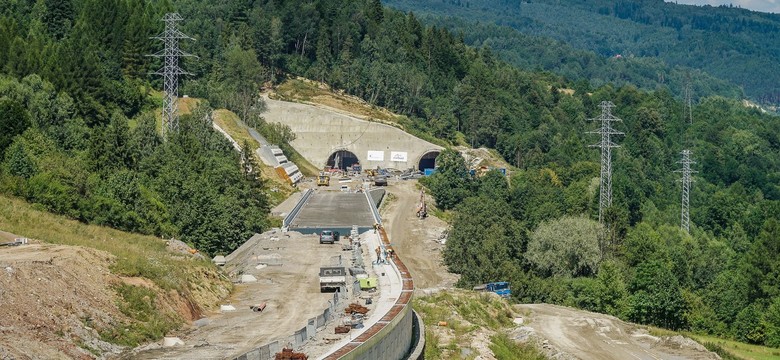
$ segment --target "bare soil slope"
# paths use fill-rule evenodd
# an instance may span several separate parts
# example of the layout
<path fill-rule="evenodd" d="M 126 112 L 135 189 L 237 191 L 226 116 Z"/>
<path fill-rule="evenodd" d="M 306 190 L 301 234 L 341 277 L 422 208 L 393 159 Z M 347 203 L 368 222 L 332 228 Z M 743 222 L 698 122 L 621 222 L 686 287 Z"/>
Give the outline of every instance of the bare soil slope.
<path fill-rule="evenodd" d="M 22 246 L 0 249 L 0 349 L 0 358 L 22 359 L 33 358 L 59 359 L 66 358 L 92 358 L 94 353 L 115 353 L 120 348 L 100 340 L 97 329 L 110 327 L 118 320 L 124 320 L 117 306 L 111 283 L 120 280 L 109 272 L 109 266 L 113 257 L 105 252 L 81 247 L 41 244 Z"/>
<path fill-rule="evenodd" d="M 113 343 L 153 340 L 163 331 L 198 318 L 203 312 L 229 293 L 230 283 L 214 266 L 190 253 L 188 247 L 174 249 L 161 239 L 82 223 L 35 209 L 33 205 L 17 199 L 0 196 L 0 242 L 23 236 L 31 238 L 30 244 L 13 247 L 0 247 L 0 359 L 74 359 L 109 358 L 121 351 L 122 347 Z M 119 288 L 124 289 L 126 297 L 120 294 Z"/>
<path fill-rule="evenodd" d="M 720 359 L 717 355 L 708 351 L 701 345 L 692 340 L 681 336 L 657 337 L 650 335 L 643 327 L 623 321 L 612 316 L 548 304 L 515 305 L 515 309 L 525 314 L 523 326 L 512 331 L 512 337 L 519 340 L 535 339 L 550 357 L 557 359 L 611 359 L 618 360 L 631 359 L 652 360 L 665 359 L 669 360 L 690 359 Z"/>

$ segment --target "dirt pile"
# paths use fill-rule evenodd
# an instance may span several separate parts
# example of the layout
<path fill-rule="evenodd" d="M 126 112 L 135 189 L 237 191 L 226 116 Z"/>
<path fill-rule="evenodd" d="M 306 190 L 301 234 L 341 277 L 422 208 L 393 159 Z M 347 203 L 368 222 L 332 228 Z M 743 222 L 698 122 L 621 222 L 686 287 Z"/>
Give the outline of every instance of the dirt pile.
<path fill-rule="evenodd" d="M 0 358 L 45 358 L 50 359 L 71 358 L 88 359 L 100 354 L 118 353 L 120 347 L 101 340 L 100 331 L 112 327 L 117 321 L 126 320 L 117 306 L 117 300 L 110 285 L 119 279 L 110 273 L 109 266 L 113 257 L 105 252 L 73 246 L 33 244 L 0 250 L 0 332 Z"/>
<path fill-rule="evenodd" d="M 122 277 L 111 273 L 111 267 L 118 259 L 108 252 L 77 246 L 45 244 L 33 240 L 29 245 L 0 248 L 0 359 L 87 359 L 116 357 L 125 347 L 115 344 L 130 339 L 126 334 L 156 326 L 166 320 L 169 328 L 199 319 L 206 308 L 229 294 L 229 285 L 214 268 L 192 266 L 188 275 L 189 284 L 180 291 L 162 288 L 150 280 L 142 277 Z M 128 315 L 137 310 L 129 300 L 148 308 L 145 316 L 153 317 L 142 324 Z M 139 294 L 140 299 L 128 300 L 123 293 Z"/>

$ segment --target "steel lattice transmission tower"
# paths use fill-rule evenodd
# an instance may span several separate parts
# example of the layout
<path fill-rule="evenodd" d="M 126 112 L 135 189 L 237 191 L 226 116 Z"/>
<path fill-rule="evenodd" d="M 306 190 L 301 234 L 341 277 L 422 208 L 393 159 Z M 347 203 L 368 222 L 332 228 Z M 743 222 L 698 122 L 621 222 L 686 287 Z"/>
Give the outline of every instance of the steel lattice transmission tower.
<path fill-rule="evenodd" d="M 599 222 L 604 225 L 604 212 L 612 203 L 612 176 L 611 149 L 620 147 L 611 140 L 611 135 L 623 135 L 624 133 L 617 131 L 612 126 L 612 122 L 623 121 L 612 114 L 612 110 L 615 106 L 611 101 L 602 101 L 599 105 L 601 109 L 601 115 L 597 118 L 589 119 L 589 121 L 597 121 L 601 122 L 601 127 L 596 130 L 587 132 L 591 134 L 601 134 L 601 139 L 600 143 L 588 146 L 591 147 L 597 147 L 601 149 L 600 195 L 599 206 Z"/>
<path fill-rule="evenodd" d="M 164 45 L 164 49 L 149 56 L 163 58 L 164 63 L 163 67 L 154 74 L 163 76 L 164 82 L 164 90 L 162 116 L 162 132 L 164 139 L 169 133 L 178 131 L 178 115 L 177 111 L 178 89 L 178 76 L 190 74 L 179 68 L 179 58 L 194 56 L 179 49 L 179 40 L 184 39 L 195 40 L 179 31 L 177 22 L 184 19 L 177 13 L 166 13 L 162 19 L 165 23 L 165 29 L 160 35 L 151 38 L 163 41 Z"/>
<path fill-rule="evenodd" d="M 684 100 L 684 104 L 683 119 L 687 120 L 688 124 L 692 124 L 693 119 L 692 114 L 692 108 L 693 104 L 692 97 L 693 96 L 692 81 L 690 75 L 691 74 L 687 74 L 683 91 Z"/>
<path fill-rule="evenodd" d="M 681 152 L 682 156 L 682 160 L 676 162 L 682 165 L 682 169 L 674 172 L 682 173 L 682 179 L 678 180 L 682 183 L 682 195 L 681 218 L 681 228 L 688 232 L 689 232 L 690 223 L 689 210 L 689 204 L 690 188 L 692 180 L 691 174 L 698 172 L 691 169 L 691 164 L 697 163 L 691 159 L 692 152 L 686 149 Z"/>

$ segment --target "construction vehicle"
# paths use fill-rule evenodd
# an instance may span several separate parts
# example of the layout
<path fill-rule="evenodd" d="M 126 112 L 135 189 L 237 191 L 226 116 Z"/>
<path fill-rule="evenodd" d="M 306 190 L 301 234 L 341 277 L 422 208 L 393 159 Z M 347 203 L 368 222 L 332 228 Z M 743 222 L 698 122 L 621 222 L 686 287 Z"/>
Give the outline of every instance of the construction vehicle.
<path fill-rule="evenodd" d="M 427 206 L 425 200 L 424 191 L 421 190 L 420 195 L 420 201 L 418 205 L 416 214 L 418 218 L 422 220 L 423 219 L 428 216 L 427 215 Z"/>
<path fill-rule="evenodd" d="M 482 291 L 491 292 L 495 293 L 504 298 L 507 298 L 511 296 L 511 290 L 508 282 L 494 282 L 475 286 L 473 289 L 475 291 Z"/>
<path fill-rule="evenodd" d="M 329 186 L 330 178 L 330 176 L 323 172 L 321 172 L 318 177 L 317 180 L 317 186 Z"/>
<path fill-rule="evenodd" d="M 346 271 L 345 267 L 320 267 L 320 277 L 319 279 L 321 292 L 325 292 L 330 290 L 335 291 L 340 291 L 340 289 L 346 287 Z"/>
<path fill-rule="evenodd" d="M 377 175 L 377 171 L 374 169 L 366 169 L 365 172 L 367 176 L 372 177 Z"/>

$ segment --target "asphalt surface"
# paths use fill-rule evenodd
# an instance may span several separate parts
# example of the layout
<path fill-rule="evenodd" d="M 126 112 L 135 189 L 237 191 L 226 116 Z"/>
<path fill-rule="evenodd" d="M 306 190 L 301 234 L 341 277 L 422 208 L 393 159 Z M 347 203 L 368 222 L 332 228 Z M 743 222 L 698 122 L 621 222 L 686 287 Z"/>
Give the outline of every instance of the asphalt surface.
<path fill-rule="evenodd" d="M 292 224 L 291 229 L 300 228 L 325 228 L 329 227 L 338 228 L 350 228 L 354 225 L 361 227 L 373 227 L 374 221 L 369 204 L 364 193 L 322 192 L 317 192 L 312 195 Z"/>

